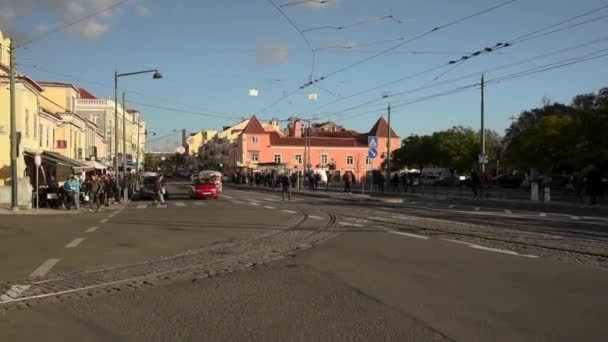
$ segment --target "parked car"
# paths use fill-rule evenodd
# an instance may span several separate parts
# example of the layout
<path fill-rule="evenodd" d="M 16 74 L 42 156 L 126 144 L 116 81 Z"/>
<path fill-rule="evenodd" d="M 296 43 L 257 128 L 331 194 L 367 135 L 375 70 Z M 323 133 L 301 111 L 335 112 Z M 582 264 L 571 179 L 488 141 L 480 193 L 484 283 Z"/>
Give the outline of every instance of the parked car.
<path fill-rule="evenodd" d="M 218 185 L 214 181 L 209 178 L 197 178 L 192 184 L 190 192 L 190 197 L 194 199 L 198 199 L 200 198 L 204 199 L 211 198 L 218 199 L 219 193 Z"/>
<path fill-rule="evenodd" d="M 504 174 L 496 177 L 492 179 L 492 184 L 505 188 L 519 188 L 524 180 L 524 177 L 517 175 L 508 174 Z"/>
<path fill-rule="evenodd" d="M 151 172 L 146 173 L 142 174 L 140 188 L 140 190 L 134 194 L 134 198 L 141 200 L 150 199 L 154 199 L 155 195 L 154 190 L 154 184 L 158 178 L 159 174 Z M 168 200 L 169 194 L 165 187 L 163 187 L 163 195 L 165 200 Z"/>

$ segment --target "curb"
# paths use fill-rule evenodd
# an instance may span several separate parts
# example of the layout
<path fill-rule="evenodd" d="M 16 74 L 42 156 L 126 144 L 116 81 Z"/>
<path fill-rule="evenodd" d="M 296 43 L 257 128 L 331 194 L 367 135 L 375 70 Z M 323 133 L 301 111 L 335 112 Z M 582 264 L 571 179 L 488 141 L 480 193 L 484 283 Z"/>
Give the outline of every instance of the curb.
<path fill-rule="evenodd" d="M 298 195 L 317 198 L 322 197 L 343 200 L 351 202 L 355 202 L 362 203 L 366 202 L 371 203 L 378 203 L 397 204 L 404 203 L 404 199 L 400 198 L 384 198 L 372 197 L 370 196 L 366 198 L 346 197 L 336 196 L 332 196 L 331 193 L 321 192 L 317 193 L 313 192 L 308 192 L 292 191 L 292 194 L 296 194 Z M 254 190 L 273 193 L 275 192 L 279 192 L 279 190 L 265 187 L 255 187 L 241 186 L 229 185 L 229 187 L 237 189 L 241 189 Z M 362 195 L 353 194 L 356 196 L 360 196 Z"/>

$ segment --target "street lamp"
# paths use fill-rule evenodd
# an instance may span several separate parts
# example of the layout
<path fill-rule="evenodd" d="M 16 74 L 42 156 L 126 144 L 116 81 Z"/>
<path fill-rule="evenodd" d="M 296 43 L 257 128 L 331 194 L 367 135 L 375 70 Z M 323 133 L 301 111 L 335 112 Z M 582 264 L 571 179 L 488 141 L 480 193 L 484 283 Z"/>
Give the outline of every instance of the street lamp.
<path fill-rule="evenodd" d="M 147 70 L 135 72 L 123 73 L 118 74 L 118 71 L 115 71 L 114 76 L 114 85 L 115 117 L 115 157 L 114 168 L 117 175 L 118 175 L 118 78 L 123 77 L 136 75 L 141 74 L 149 73 L 153 73 L 153 79 L 162 79 L 162 74 L 156 68 L 151 70 Z M 127 108 L 123 108 L 123 196 L 125 203 L 128 196 L 128 191 L 126 187 L 126 115 L 124 112 Z"/>

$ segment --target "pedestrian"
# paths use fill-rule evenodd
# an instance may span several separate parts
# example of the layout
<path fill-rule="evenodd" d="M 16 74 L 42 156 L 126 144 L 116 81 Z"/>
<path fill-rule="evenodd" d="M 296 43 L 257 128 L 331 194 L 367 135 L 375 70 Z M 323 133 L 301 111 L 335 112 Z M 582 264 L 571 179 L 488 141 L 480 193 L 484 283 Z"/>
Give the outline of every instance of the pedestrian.
<path fill-rule="evenodd" d="M 297 172 L 293 172 L 290 177 L 291 187 L 291 188 L 295 188 L 296 186 L 296 184 L 298 177 L 296 173 Z"/>
<path fill-rule="evenodd" d="M 72 188 L 71 187 L 71 179 L 69 179 L 64 182 L 63 190 L 64 188 L 64 201 L 63 205 L 67 210 L 71 210 L 72 204 L 74 200 L 74 192 Z"/>
<path fill-rule="evenodd" d="M 78 178 L 74 176 L 73 175 L 70 181 L 70 188 L 72 189 L 74 197 L 74 202 L 76 209 L 80 209 L 80 194 L 81 186 L 80 182 Z"/>
<path fill-rule="evenodd" d="M 314 174 L 311 172 L 309 172 L 308 175 L 307 180 L 308 178 L 308 184 L 310 192 L 315 190 L 314 185 Z"/>
<path fill-rule="evenodd" d="M 154 184 L 154 190 L 153 205 L 157 205 L 157 200 L 161 205 L 165 203 L 164 198 L 164 193 L 163 189 L 164 185 L 163 184 L 163 176 L 161 175 L 155 179 Z"/>
<path fill-rule="evenodd" d="M 97 205 L 96 206 L 97 213 L 98 211 L 99 213 L 101 204 L 100 203 L 103 192 L 103 183 L 99 180 L 97 176 L 93 175 L 90 183 L 89 190 L 89 211 L 93 212 L 93 205 Z"/>
<path fill-rule="evenodd" d="M 344 176 L 344 180 L 345 190 L 346 193 L 351 193 L 351 187 L 353 179 L 353 176 L 351 172 L 349 171 L 347 171 Z"/>
<path fill-rule="evenodd" d="M 50 207 L 54 209 L 58 209 L 60 205 L 59 204 L 59 185 L 55 177 L 51 176 L 49 181 L 48 188 L 47 199 L 51 199 L 50 204 L 49 202 Z"/>
<path fill-rule="evenodd" d="M 315 172 L 314 175 L 314 190 L 316 191 L 318 189 L 318 185 L 321 181 L 321 174 L 319 172 Z"/>
<path fill-rule="evenodd" d="M 331 184 L 333 181 L 333 174 L 331 172 L 327 172 L 327 182 L 325 184 L 325 191 L 328 192 Z"/>
<path fill-rule="evenodd" d="M 471 177 L 470 175 L 472 189 L 474 198 L 477 198 L 478 196 L 478 192 L 481 185 L 481 180 L 479 175 L 476 170 L 472 170 L 471 173 Z"/>
<path fill-rule="evenodd" d="M 378 179 L 378 187 L 380 192 L 384 192 L 384 188 L 386 180 L 386 179 L 383 172 L 379 172 Z"/>
<path fill-rule="evenodd" d="M 588 191 L 591 198 L 590 205 L 596 205 L 598 197 L 602 194 L 603 190 L 602 188 L 600 172 L 597 167 L 593 166 L 593 168 L 589 172 L 587 176 Z"/>
<path fill-rule="evenodd" d="M 399 192 L 399 181 L 400 183 L 399 177 L 397 173 L 396 174 L 395 172 L 391 178 L 392 191 L 395 192 Z"/>
<path fill-rule="evenodd" d="M 285 201 L 285 196 L 287 193 L 288 200 L 291 201 L 291 194 L 290 179 L 287 174 L 285 174 L 280 177 L 282 192 L 282 200 Z"/>
<path fill-rule="evenodd" d="M 408 185 L 409 181 L 408 178 L 408 174 L 406 173 L 402 173 L 400 177 L 401 182 L 404 190 L 404 192 L 408 192 Z"/>

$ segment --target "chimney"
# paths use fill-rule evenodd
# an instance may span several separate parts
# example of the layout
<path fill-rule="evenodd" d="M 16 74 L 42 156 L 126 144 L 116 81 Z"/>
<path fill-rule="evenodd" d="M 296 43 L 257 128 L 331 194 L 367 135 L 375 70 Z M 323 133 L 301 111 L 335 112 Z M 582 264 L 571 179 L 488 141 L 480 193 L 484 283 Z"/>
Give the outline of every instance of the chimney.
<path fill-rule="evenodd" d="M 297 138 L 301 138 L 302 136 L 302 124 L 300 120 L 296 120 L 293 122 L 291 136 Z"/>

